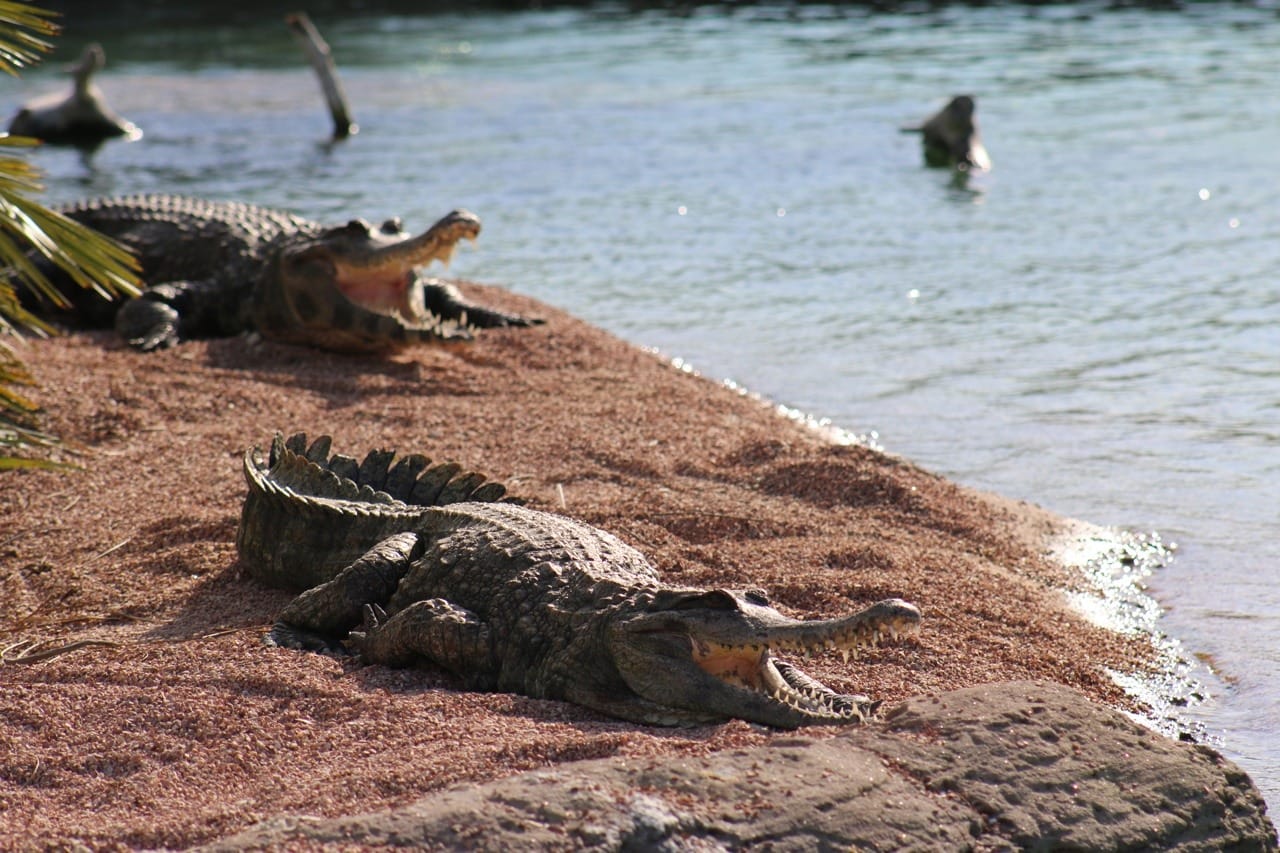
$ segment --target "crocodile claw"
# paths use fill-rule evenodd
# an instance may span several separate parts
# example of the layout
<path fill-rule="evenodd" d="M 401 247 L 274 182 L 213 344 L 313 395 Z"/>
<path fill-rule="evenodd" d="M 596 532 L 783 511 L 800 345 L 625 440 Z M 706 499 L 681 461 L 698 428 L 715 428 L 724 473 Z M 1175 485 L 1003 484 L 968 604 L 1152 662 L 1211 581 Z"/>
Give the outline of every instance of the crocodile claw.
<path fill-rule="evenodd" d="M 364 605 L 362 627 L 364 632 L 371 632 L 381 627 L 386 621 L 388 616 L 385 610 L 379 604 L 373 603 Z"/>
<path fill-rule="evenodd" d="M 348 654 L 347 649 L 341 644 L 324 635 L 281 622 L 277 622 L 263 638 L 263 644 L 279 648 L 313 652 L 333 657 L 342 657 Z"/>
<path fill-rule="evenodd" d="M 350 632 L 346 640 L 346 646 L 352 654 L 362 657 L 368 648 L 369 643 L 373 636 L 379 632 L 388 618 L 386 611 L 379 604 L 366 604 L 363 609 L 363 618 L 360 630 Z"/>

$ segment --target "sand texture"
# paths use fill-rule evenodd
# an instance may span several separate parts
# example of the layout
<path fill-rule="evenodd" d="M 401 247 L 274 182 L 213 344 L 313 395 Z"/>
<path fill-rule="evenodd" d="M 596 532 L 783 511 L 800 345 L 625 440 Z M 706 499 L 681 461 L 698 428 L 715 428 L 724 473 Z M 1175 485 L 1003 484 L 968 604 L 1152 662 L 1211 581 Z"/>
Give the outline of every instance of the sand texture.
<path fill-rule="evenodd" d="M 428 669 L 396 671 L 262 646 L 261 634 L 291 595 L 256 583 L 238 567 L 234 539 L 244 491 L 240 455 L 281 431 L 333 435 L 335 449 L 359 457 L 375 446 L 454 460 L 502 481 L 534 507 L 568 514 L 609 530 L 646 553 L 670 584 L 765 588 L 781 611 L 796 617 L 833 616 L 895 595 L 917 603 L 925 616 L 919 639 L 845 663 L 835 653 L 812 660 L 807 669 L 836 689 L 888 700 L 1013 680 L 1057 682 L 1113 707 L 1126 701 L 1101 668 L 1140 666 L 1146 649 L 1088 624 L 1065 608 L 1059 591 L 1078 580 L 1042 555 L 1060 521 L 1043 510 L 967 490 L 902 460 L 856 446 L 837 446 L 753 399 L 685 371 L 548 306 L 494 288 L 466 285 L 479 301 L 548 318 L 545 327 L 484 332 L 475 343 L 421 348 L 389 357 L 350 357 L 242 338 L 190 343 L 154 355 L 131 352 L 105 331 L 32 342 L 21 350 L 41 382 L 47 429 L 67 439 L 83 471 L 0 474 L 0 643 L 8 657 L 37 659 L 0 666 L 0 849 L 36 848 L 79 840 L 96 849 L 189 846 L 219 839 L 281 814 L 329 818 L 397 807 L 461 783 L 484 783 L 581 759 L 699 757 L 792 736 L 741 722 L 687 729 L 649 728 L 611 720 L 574 706 L 513 695 L 464 693 L 449 675 Z M 826 727 L 805 732 L 818 740 L 841 735 Z"/>

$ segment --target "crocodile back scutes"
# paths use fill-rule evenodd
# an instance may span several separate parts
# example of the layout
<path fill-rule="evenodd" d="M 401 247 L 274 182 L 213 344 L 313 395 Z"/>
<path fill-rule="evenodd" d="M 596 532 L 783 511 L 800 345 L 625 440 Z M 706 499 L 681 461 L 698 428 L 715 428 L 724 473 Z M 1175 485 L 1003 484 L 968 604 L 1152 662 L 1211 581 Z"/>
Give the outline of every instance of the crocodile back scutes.
<path fill-rule="evenodd" d="M 166 222 L 185 232 L 198 233 L 212 225 L 237 233 L 252 242 L 267 243 L 282 235 L 305 234 L 320 230 L 320 225 L 287 212 L 241 202 L 216 201 L 171 194 L 145 194 L 130 196 L 79 200 L 55 207 L 58 212 L 105 233 L 112 235 L 143 222 Z"/>
<path fill-rule="evenodd" d="M 265 465 L 256 447 L 244 455 L 244 472 L 248 489 L 237 537 L 240 559 L 249 574 L 275 587 L 306 588 L 327 580 L 383 538 L 418 527 L 439 506 L 463 501 L 488 502 L 504 499 L 506 488 L 454 463 L 431 464 L 424 456 L 413 454 L 396 461 L 394 452 L 374 450 L 361 462 L 336 454 L 329 456 L 330 438 L 324 435 L 308 446 L 305 434 L 299 433 L 286 440 L 277 433 Z"/>

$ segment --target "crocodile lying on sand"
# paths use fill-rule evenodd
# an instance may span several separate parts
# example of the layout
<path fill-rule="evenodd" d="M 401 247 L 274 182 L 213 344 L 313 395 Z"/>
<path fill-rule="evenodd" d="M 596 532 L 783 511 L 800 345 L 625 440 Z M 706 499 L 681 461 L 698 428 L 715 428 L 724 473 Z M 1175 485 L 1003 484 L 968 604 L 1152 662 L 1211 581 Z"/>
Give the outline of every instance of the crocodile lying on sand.
<path fill-rule="evenodd" d="M 420 455 L 406 456 L 392 467 L 393 453 L 375 450 L 361 463 L 340 455 L 329 456 L 330 438 L 322 437 L 308 447 L 303 433 L 286 440 L 277 434 L 265 465 L 256 448 L 246 453 L 243 467 L 249 487 L 237 540 L 242 562 L 251 574 L 269 583 L 310 587 L 287 606 L 266 638 L 271 645 L 336 653 L 345 645 L 367 663 L 403 666 L 426 660 L 454 673 L 470 688 L 570 701 L 607 715 L 650 725 L 686 725 L 738 718 L 779 728 L 863 722 L 880 704 L 862 695 L 840 695 L 773 654 L 776 649 L 806 653 L 834 648 L 849 653 L 916 630 L 920 616 L 916 607 L 898 599 L 887 599 L 846 617 L 802 622 L 783 616 L 761 592 L 680 588 L 663 585 L 644 555 L 610 534 L 580 522 L 508 501 L 503 488 L 453 464 L 432 466 Z"/>
<path fill-rule="evenodd" d="M 962 171 L 986 171 L 991 169 L 991 159 L 982 142 L 975 117 L 976 103 L 970 95 L 960 95 L 952 98 L 945 106 L 919 126 L 903 127 L 902 132 L 921 132 L 924 157 L 927 165 L 933 167 L 950 167 Z"/>
<path fill-rule="evenodd" d="M 435 260 L 448 261 L 459 239 L 475 239 L 481 227 L 476 215 L 457 209 L 414 238 L 394 219 L 376 227 L 358 219 L 330 228 L 284 212 L 242 203 L 211 201 L 164 194 L 83 201 L 57 209 L 66 216 L 120 241 L 137 255 L 147 287 L 140 297 L 110 304 L 93 292 L 72 293 L 76 318 L 89 324 L 114 325 L 133 347 L 150 351 L 188 338 L 229 336 L 253 330 L 270 339 L 340 351 L 373 351 L 397 348 L 414 342 L 470 338 L 470 327 L 527 326 L 538 321 L 470 304 L 452 284 L 420 275 L 417 269 Z"/>

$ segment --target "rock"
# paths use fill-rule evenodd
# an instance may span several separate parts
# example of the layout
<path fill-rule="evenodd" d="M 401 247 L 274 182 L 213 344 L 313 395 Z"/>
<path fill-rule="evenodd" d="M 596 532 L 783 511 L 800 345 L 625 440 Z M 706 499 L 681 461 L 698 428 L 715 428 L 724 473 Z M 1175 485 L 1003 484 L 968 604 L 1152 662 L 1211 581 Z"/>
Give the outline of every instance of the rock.
<path fill-rule="evenodd" d="M 1275 829 L 1265 817 L 1266 804 L 1248 776 L 1212 748 L 1172 740 L 1139 724 L 1120 713 L 1089 702 L 1068 688 L 1043 682 L 1013 682 L 959 690 L 933 698 L 916 697 L 890 711 L 885 731 L 900 738 L 887 749 L 882 739 L 870 746 L 935 793 L 953 796 L 969 805 L 988 833 L 1006 840 L 1016 848 L 1215 850 L 1240 845 L 1239 849 L 1276 849 Z"/>
<path fill-rule="evenodd" d="M 1246 775 L 1212 749 L 1172 741 L 1064 687 L 1046 682 L 1011 682 L 913 698 L 887 712 L 885 722 L 826 738 L 780 735 L 767 746 L 690 758 L 620 758 L 584 761 L 445 792 L 401 808 L 350 817 L 283 817 L 264 822 L 204 848 L 222 851 L 303 845 L 399 845 L 477 849 L 721 850 L 766 847 L 775 850 L 849 849 L 1006 850 L 1023 849 L 1276 850 L 1277 840 L 1261 796 Z"/>

